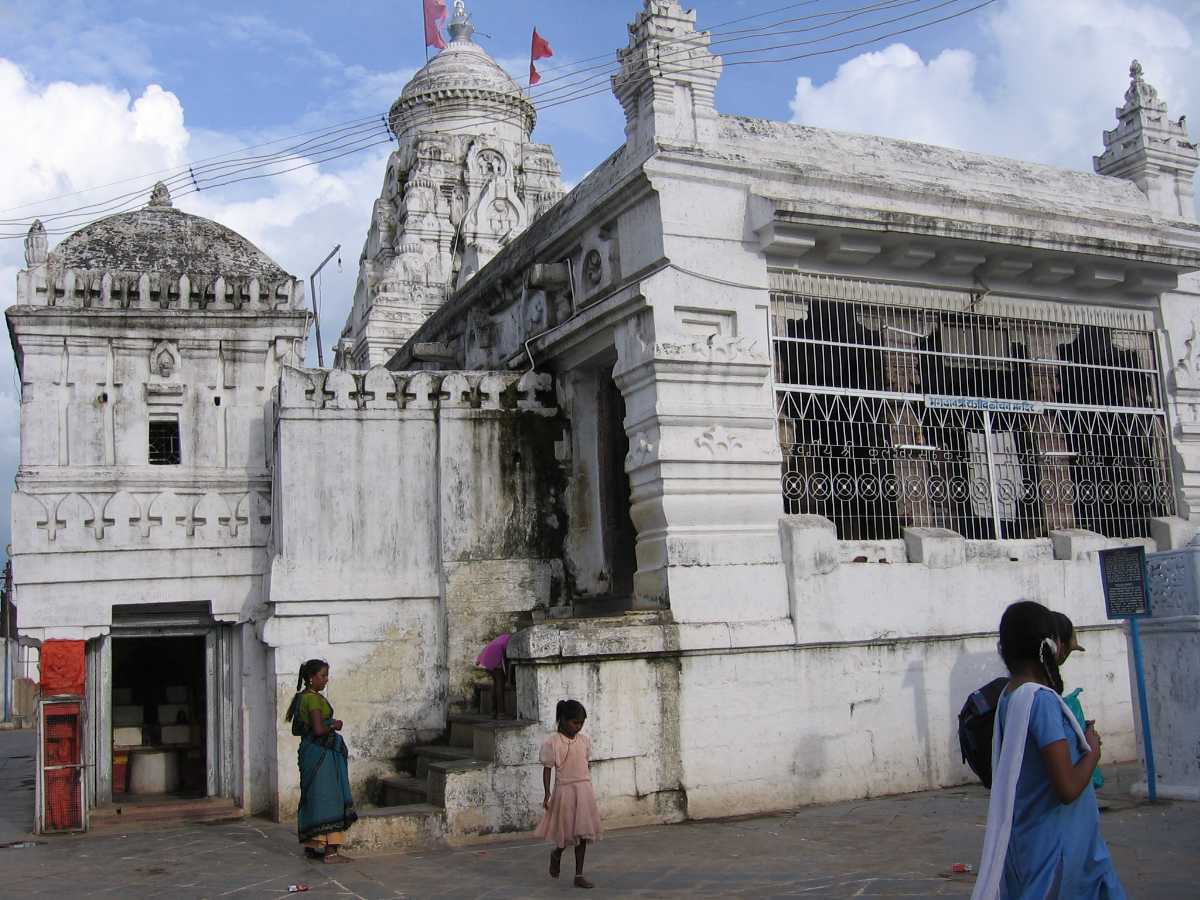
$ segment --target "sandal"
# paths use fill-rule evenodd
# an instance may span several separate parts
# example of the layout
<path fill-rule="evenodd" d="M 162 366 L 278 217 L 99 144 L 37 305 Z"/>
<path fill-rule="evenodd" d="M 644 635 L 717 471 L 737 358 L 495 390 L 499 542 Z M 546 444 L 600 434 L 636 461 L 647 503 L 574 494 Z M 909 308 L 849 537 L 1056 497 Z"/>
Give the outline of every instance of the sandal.
<path fill-rule="evenodd" d="M 323 858 L 324 854 L 311 847 L 303 847 L 305 855 L 308 859 L 318 860 Z"/>
<path fill-rule="evenodd" d="M 587 889 L 591 889 L 595 887 L 593 883 L 581 875 L 577 875 L 574 879 L 574 885 L 576 888 Z"/>
<path fill-rule="evenodd" d="M 549 870 L 549 875 L 554 878 L 559 878 L 561 869 L 562 849 L 551 851 Z"/>

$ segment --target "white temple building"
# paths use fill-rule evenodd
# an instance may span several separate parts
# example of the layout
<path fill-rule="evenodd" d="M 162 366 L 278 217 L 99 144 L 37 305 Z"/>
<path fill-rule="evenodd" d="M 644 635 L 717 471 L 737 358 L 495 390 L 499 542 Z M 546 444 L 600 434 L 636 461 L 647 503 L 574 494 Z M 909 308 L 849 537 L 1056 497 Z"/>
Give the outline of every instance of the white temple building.
<path fill-rule="evenodd" d="M 415 76 L 390 111 L 398 146 L 387 163 L 335 369 L 303 369 L 297 346 L 307 327 L 297 284 L 235 234 L 157 203 L 85 228 L 47 254 L 36 233 L 8 321 L 22 376 L 22 462 L 13 504 L 14 582 L 24 638 L 87 640 L 89 676 L 95 804 L 109 803 L 121 643 L 157 634 L 200 637 L 231 663 L 194 681 L 205 697 L 206 794 L 287 819 L 298 802 L 295 741 L 281 718 L 303 659 L 325 657 L 364 815 L 351 834 L 363 849 L 462 841 L 532 827 L 540 810 L 539 739 L 564 696 L 588 706 L 600 805 L 610 826 L 758 812 L 800 804 L 961 784 L 972 777 L 957 755 L 956 713 L 969 692 L 1000 672 L 994 629 L 1010 601 L 1035 598 L 1072 616 L 1089 651 L 1066 668 L 1104 734 L 1108 760 L 1136 754 L 1125 634 L 1105 617 L 1095 550 L 1132 543 L 1163 551 L 1188 544 L 1200 515 L 1200 236 L 1191 189 L 1200 154 L 1136 65 L 1094 175 L 902 141 L 720 114 L 713 103 L 722 63 L 677 0 L 643 0 L 612 85 L 626 115 L 626 141 L 564 197 L 551 148 L 531 142 L 534 108 L 473 38 L 469 14 L 458 3 L 450 44 Z M 515 718 L 489 723 L 477 717 L 476 653 L 506 629 L 515 670 Z M 157 453 L 164 422 L 177 422 L 178 450 L 165 464 Z"/>

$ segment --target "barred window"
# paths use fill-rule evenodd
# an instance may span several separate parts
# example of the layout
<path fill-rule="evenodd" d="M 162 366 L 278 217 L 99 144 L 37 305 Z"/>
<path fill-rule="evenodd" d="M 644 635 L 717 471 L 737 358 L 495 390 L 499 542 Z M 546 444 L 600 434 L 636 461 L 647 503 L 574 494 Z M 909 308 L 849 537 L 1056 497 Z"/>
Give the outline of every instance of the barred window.
<path fill-rule="evenodd" d="M 1015 315 L 974 312 L 969 294 L 954 294 L 955 303 L 920 303 L 863 282 L 859 292 L 833 288 L 841 280 L 815 276 L 787 282 L 800 290 L 777 290 L 772 296 L 772 339 L 786 512 L 819 514 L 834 521 L 841 539 L 896 539 L 905 525 L 946 527 L 972 539 L 1040 538 L 1055 529 L 1082 528 L 1113 537 L 1148 536 L 1150 517 L 1175 514 L 1157 344 L 1139 314 L 1079 314 L 1033 319 L 1039 308 L 1028 304 Z"/>
<path fill-rule="evenodd" d="M 179 430 L 179 424 L 176 419 L 169 420 L 153 420 L 149 421 L 148 446 L 149 465 L 179 465 L 181 461 Z"/>

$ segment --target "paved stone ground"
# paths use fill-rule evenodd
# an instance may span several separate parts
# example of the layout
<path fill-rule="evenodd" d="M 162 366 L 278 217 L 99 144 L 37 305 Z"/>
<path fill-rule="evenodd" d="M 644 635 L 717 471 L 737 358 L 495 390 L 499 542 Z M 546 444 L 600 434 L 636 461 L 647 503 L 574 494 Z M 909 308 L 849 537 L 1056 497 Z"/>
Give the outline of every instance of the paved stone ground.
<path fill-rule="evenodd" d="M 589 851 L 588 874 L 598 884 L 594 897 L 968 897 L 974 877 L 947 874 L 955 861 L 977 865 L 987 798 L 982 788 L 972 787 L 817 807 L 749 819 L 614 831 Z M 336 868 L 303 861 L 290 829 L 261 820 L 113 835 L 45 839 L 45 843 L 29 849 L 0 849 L 0 897 L 271 898 L 286 895 L 289 884 L 307 883 L 312 898 L 490 898 L 532 898 L 578 896 L 567 877 L 553 882 L 546 874 L 548 851 L 544 845 L 522 840 L 465 849 L 366 858 Z M 1135 805 L 1121 796 L 1133 772 L 1128 768 L 1115 772 L 1112 808 L 1102 816 L 1104 832 L 1129 895 L 1139 900 L 1193 897 L 1200 874 L 1200 809 L 1194 804 Z M 6 835 L 27 826 L 30 815 L 19 805 L 32 797 L 22 786 L 32 769 L 21 758 L 33 747 L 25 735 L 0 732 L 0 825 Z M 568 854 L 564 875 L 571 872 Z"/>

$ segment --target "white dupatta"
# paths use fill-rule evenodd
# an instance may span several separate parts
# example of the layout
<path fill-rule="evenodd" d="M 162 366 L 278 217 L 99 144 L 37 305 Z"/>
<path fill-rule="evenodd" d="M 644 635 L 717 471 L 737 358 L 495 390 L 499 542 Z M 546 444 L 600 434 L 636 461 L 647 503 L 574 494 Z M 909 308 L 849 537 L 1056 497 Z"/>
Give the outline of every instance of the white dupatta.
<path fill-rule="evenodd" d="M 1022 765 L 1033 702 L 1039 689 L 1049 691 L 1058 701 L 1085 749 L 1089 749 L 1080 726 L 1058 693 L 1046 686 L 1027 682 L 1009 695 L 1005 725 L 1001 728 L 998 715 L 993 729 L 992 762 L 993 777 L 985 837 L 977 879 L 971 900 L 998 900 L 1011 833 L 1017 784 Z"/>

